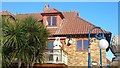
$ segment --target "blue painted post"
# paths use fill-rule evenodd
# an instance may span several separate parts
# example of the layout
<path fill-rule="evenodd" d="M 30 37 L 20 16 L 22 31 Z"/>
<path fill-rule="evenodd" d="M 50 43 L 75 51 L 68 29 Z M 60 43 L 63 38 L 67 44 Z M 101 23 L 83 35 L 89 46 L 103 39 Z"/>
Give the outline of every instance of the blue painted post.
<path fill-rule="evenodd" d="M 91 56 L 90 51 L 90 47 L 88 47 L 88 68 L 91 68 Z"/>
<path fill-rule="evenodd" d="M 88 68 L 91 68 L 91 58 L 90 49 L 90 45 L 88 47 Z M 88 43 L 90 44 L 90 34 L 93 29 L 91 29 L 88 33 Z"/>
<path fill-rule="evenodd" d="M 102 49 L 100 49 L 100 68 L 102 68 Z"/>
<path fill-rule="evenodd" d="M 102 68 L 102 49 L 100 49 L 100 68 Z M 104 33 L 102 33 L 102 39 L 104 39 Z"/>

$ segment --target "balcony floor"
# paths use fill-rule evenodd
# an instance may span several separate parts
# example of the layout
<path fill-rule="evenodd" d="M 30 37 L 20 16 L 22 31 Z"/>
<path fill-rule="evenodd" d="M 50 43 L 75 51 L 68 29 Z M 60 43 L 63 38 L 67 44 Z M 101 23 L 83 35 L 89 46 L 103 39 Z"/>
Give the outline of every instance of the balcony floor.
<path fill-rule="evenodd" d="M 67 68 L 67 65 L 63 64 L 58 63 L 60 64 L 51 64 L 45 63 L 43 64 L 36 64 L 35 63 L 34 68 Z"/>

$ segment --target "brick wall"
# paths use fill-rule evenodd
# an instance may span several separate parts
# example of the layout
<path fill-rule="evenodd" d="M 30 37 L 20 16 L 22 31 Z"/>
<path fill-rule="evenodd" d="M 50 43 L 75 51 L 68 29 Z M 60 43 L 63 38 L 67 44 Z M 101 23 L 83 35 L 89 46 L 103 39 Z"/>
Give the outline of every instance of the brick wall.
<path fill-rule="evenodd" d="M 57 15 L 57 24 L 56 22 L 57 26 L 60 26 L 60 24 L 62 20 L 60 16 L 61 15 Z"/>
<path fill-rule="evenodd" d="M 45 16 L 43 16 L 43 23 L 46 27 L 46 23 L 47 17 Z"/>

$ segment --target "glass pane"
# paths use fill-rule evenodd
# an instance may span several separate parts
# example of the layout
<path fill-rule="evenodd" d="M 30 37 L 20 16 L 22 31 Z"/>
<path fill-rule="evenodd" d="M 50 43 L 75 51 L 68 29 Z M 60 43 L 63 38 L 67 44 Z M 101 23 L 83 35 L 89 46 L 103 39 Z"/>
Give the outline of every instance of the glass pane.
<path fill-rule="evenodd" d="M 78 40 L 77 43 L 77 50 L 82 50 L 82 40 Z"/>
<path fill-rule="evenodd" d="M 50 41 L 48 43 L 48 52 L 52 52 L 53 47 L 53 43 L 54 42 Z"/>
<path fill-rule="evenodd" d="M 48 43 L 48 49 L 53 49 L 53 43 L 54 42 L 50 41 Z"/>
<path fill-rule="evenodd" d="M 47 25 L 50 25 L 50 21 L 51 23 L 50 17 L 47 17 Z"/>
<path fill-rule="evenodd" d="M 52 17 L 52 25 L 55 26 L 56 24 L 56 17 Z"/>
<path fill-rule="evenodd" d="M 84 50 L 88 50 L 88 44 L 89 46 L 88 40 L 84 40 Z"/>

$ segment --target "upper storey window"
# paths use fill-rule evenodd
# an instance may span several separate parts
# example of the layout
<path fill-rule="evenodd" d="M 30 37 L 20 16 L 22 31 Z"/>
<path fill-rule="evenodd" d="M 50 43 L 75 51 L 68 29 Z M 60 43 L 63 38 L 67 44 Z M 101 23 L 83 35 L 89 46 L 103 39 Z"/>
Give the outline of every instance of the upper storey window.
<path fill-rule="evenodd" d="M 47 19 L 46 24 L 47 22 L 47 26 L 56 26 L 56 21 L 57 23 L 56 18 L 55 16 L 48 16 Z"/>
<path fill-rule="evenodd" d="M 55 26 L 56 26 L 56 17 L 52 17 L 52 25 Z"/>
<path fill-rule="evenodd" d="M 51 18 L 49 17 L 47 17 L 47 25 L 51 25 Z"/>

